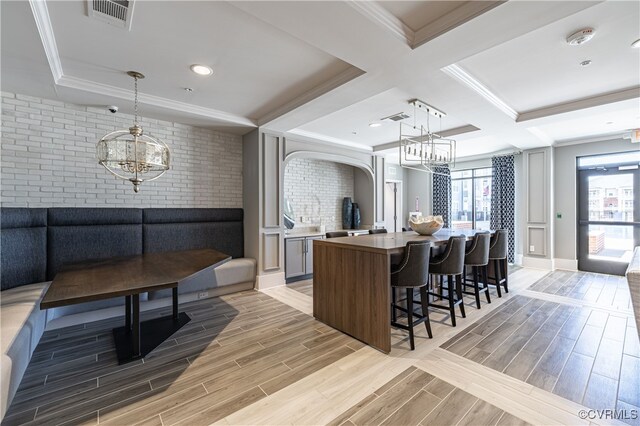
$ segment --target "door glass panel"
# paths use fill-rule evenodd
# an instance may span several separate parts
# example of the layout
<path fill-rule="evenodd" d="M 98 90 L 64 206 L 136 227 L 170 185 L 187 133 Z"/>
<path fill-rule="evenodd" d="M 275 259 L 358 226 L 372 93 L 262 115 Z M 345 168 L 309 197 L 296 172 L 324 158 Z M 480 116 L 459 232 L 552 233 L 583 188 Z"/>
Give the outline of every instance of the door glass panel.
<path fill-rule="evenodd" d="M 633 187 L 633 174 L 618 174 L 614 175 L 597 175 L 588 177 L 588 221 L 606 221 L 629 222 L 633 222 L 633 206 L 634 202 Z"/>
<path fill-rule="evenodd" d="M 591 260 L 602 260 L 626 263 L 630 262 L 634 246 L 633 226 L 589 225 L 588 236 L 588 258 Z"/>
<path fill-rule="evenodd" d="M 463 180 L 452 180 L 452 229 L 473 229 L 472 212 L 472 179 L 465 179 Z"/>
<path fill-rule="evenodd" d="M 491 211 L 491 192 L 492 184 L 491 186 L 492 177 L 483 177 L 474 179 L 475 189 L 475 216 L 476 222 L 475 229 L 488 230 L 490 229 Z"/>

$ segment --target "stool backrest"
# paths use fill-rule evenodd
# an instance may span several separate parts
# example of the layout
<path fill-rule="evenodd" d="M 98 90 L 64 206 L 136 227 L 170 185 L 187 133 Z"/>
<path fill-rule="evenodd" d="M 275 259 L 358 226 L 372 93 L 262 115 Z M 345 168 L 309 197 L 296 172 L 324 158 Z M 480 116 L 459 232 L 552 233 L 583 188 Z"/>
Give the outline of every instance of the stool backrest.
<path fill-rule="evenodd" d="M 326 233 L 326 237 L 327 239 L 331 238 L 342 237 L 346 237 L 348 236 L 348 232 L 346 231 L 331 231 L 333 232 L 328 232 Z"/>
<path fill-rule="evenodd" d="M 382 228 L 380 229 L 371 229 L 369 230 L 369 234 L 380 234 L 389 232 L 387 230 L 387 229 Z"/>
<path fill-rule="evenodd" d="M 489 253 L 491 234 L 487 231 L 476 233 L 472 241 L 470 249 L 466 251 L 465 260 L 465 265 L 478 266 L 487 265 L 489 260 Z"/>
<path fill-rule="evenodd" d="M 391 282 L 393 287 L 422 287 L 428 283 L 430 251 L 431 249 L 431 243 L 427 241 L 409 241 L 406 245 L 403 259 L 398 268 L 391 273 Z"/>
<path fill-rule="evenodd" d="M 439 274 L 448 275 L 458 275 L 463 273 L 464 267 L 466 243 L 466 237 L 462 235 L 463 236 L 453 236 L 449 238 L 444 254 L 437 256 L 437 260 L 430 263 L 433 265 L 438 264 L 437 269 Z"/>
<path fill-rule="evenodd" d="M 494 236 L 491 239 L 489 255 L 489 259 L 506 259 L 508 254 L 508 230 L 501 229 L 496 231 Z"/>

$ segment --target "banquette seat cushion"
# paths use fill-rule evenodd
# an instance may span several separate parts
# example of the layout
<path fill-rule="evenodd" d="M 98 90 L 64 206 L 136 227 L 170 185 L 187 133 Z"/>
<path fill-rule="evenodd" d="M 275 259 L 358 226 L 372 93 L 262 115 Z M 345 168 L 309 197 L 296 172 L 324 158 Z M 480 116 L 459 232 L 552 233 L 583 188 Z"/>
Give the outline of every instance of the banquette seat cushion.
<path fill-rule="evenodd" d="M 43 334 L 47 321 L 47 312 L 39 309 L 39 304 L 50 282 L 44 282 L 3 290 L 0 302 L 0 338 L 2 353 L 2 371 L 0 395 L 1 417 L 3 417 L 10 402 L 18 387 L 29 362 L 31 356 Z"/>

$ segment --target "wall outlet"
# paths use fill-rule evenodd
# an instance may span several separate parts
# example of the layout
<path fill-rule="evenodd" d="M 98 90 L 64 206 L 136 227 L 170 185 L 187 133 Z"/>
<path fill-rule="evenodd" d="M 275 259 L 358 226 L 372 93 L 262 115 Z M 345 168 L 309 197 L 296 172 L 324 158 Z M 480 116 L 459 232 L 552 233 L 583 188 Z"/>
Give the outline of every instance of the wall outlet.
<path fill-rule="evenodd" d="M 198 295 L 198 299 L 200 299 L 207 298 L 209 294 L 208 291 L 203 291 L 205 292 L 199 292 Z"/>
<path fill-rule="evenodd" d="M 529 252 L 535 252 L 535 247 L 534 245 L 530 245 Z"/>

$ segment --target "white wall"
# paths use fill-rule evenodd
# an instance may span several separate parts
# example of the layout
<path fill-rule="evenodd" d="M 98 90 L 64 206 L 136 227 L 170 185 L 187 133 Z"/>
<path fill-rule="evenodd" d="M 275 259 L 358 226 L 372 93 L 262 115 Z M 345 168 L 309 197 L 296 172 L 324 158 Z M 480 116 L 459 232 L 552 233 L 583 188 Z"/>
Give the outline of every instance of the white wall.
<path fill-rule="evenodd" d="M 292 205 L 296 221 L 295 229 L 301 229 L 324 224 L 327 230 L 342 229 L 342 205 L 344 197 L 350 197 L 354 202 L 358 202 L 354 189 L 354 167 L 349 165 L 334 162 L 300 158 L 294 158 L 287 163 L 284 174 L 284 195 Z"/>
<path fill-rule="evenodd" d="M 555 232 L 555 250 L 556 264 L 558 260 L 564 265 L 577 265 L 577 178 L 576 165 L 577 157 L 583 156 L 632 151 L 638 151 L 640 148 L 639 144 L 632 144 L 629 140 L 619 139 L 557 147 L 554 149 L 555 173 L 554 191 L 555 195 L 555 210 L 554 214 Z M 559 220 L 556 216 L 557 212 L 563 216 Z"/>
<path fill-rule="evenodd" d="M 145 131 L 163 140 L 171 148 L 171 169 L 157 181 L 143 183 L 139 193 L 135 194 L 131 183 L 114 177 L 96 161 L 96 144 L 100 137 L 109 132 L 130 127 L 134 116 L 119 113 L 114 115 L 102 108 L 97 108 L 2 92 L 1 193 L 1 205 L 7 207 L 242 207 L 242 138 L 238 136 L 171 122 L 142 118 L 141 123 Z"/>

